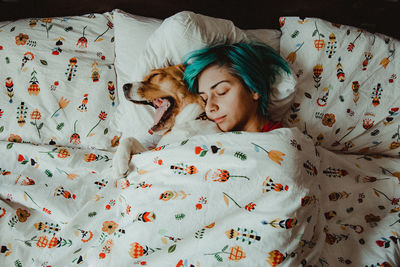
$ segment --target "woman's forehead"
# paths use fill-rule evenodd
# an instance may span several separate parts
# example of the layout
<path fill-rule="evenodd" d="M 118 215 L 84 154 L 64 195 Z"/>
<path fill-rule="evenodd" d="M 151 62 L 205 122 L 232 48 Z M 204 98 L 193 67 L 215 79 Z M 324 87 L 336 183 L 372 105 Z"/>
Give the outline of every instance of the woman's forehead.
<path fill-rule="evenodd" d="M 224 66 L 213 65 L 205 69 L 199 76 L 198 83 L 199 81 L 199 93 L 200 93 L 211 90 L 218 86 L 218 85 L 226 82 L 229 83 L 236 82 L 234 81 L 238 80 L 235 76 L 230 73 L 229 68 L 228 68 Z"/>

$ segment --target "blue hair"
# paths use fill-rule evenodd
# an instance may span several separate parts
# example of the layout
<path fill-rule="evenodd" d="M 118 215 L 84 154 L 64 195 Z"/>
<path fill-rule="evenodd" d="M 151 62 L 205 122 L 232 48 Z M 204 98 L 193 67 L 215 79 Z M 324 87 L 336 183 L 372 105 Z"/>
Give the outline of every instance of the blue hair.
<path fill-rule="evenodd" d="M 250 92 L 258 93 L 260 97 L 260 110 L 263 115 L 267 116 L 267 106 L 270 89 L 274 83 L 277 76 L 281 75 L 281 69 L 290 75 L 290 69 L 286 61 L 271 47 L 265 44 L 259 43 L 236 43 L 234 44 L 221 44 L 197 50 L 186 55 L 184 59 L 185 71 L 183 79 L 191 92 L 198 93 L 198 77 L 201 72 L 211 65 L 215 65 L 228 67 L 231 74 L 239 78 Z"/>

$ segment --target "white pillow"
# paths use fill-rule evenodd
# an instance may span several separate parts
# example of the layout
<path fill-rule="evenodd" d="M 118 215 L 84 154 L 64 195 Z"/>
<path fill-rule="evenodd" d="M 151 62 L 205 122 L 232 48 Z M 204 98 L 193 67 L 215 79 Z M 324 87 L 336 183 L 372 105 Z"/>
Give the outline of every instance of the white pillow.
<path fill-rule="evenodd" d="M 303 20 L 297 17 L 282 17 L 281 55 L 289 60 L 291 66 L 298 79 L 296 94 L 293 105 L 283 121 L 290 127 L 298 127 L 301 131 L 305 131 L 318 144 L 330 150 L 357 153 L 383 154 L 400 157 L 399 125 L 400 121 L 400 95 L 399 84 L 400 56 L 395 51 L 400 45 L 400 41 L 388 36 L 380 34 L 373 34 L 355 27 L 337 24 L 317 18 L 307 18 Z"/>
<path fill-rule="evenodd" d="M 134 105 L 126 100 L 122 88 L 123 85 L 131 81 L 134 74 L 133 67 L 134 63 L 143 51 L 147 40 L 151 35 L 161 24 L 163 20 L 133 15 L 118 9 L 113 11 L 114 15 L 115 47 L 115 68 L 117 75 L 117 88 L 120 104 L 117 109 L 116 115 L 112 121 L 113 127 L 124 134 L 122 136 L 133 136 L 142 141 L 144 146 L 151 147 L 158 142 L 158 138 L 149 134 L 147 130 L 151 128 L 153 120 L 153 110 L 148 106 Z"/>
<path fill-rule="evenodd" d="M 1 60 L 0 73 L 1 90 L 0 97 L 0 141 L 27 142 L 37 144 L 55 144 L 62 146 L 85 148 L 111 149 L 117 145 L 119 134 L 109 124 L 117 109 L 118 101 L 115 97 L 115 87 L 116 77 L 113 65 L 114 59 L 114 36 L 113 21 L 110 13 L 65 17 L 23 19 L 0 23 L 0 47 Z"/>
<path fill-rule="evenodd" d="M 178 64 L 183 63 L 183 58 L 188 52 L 219 43 L 230 43 L 255 41 L 264 42 L 279 51 L 279 39 L 281 34 L 279 30 L 260 29 L 256 30 L 242 30 L 236 27 L 232 21 L 198 14 L 188 11 L 178 13 L 166 19 L 156 26 L 154 20 L 149 20 L 147 24 L 142 22 L 146 19 L 139 20 L 134 16 L 130 16 L 117 10 L 115 17 L 116 68 L 118 79 L 118 92 L 121 98 L 119 109 L 120 116 L 115 123 L 116 127 L 126 136 L 133 136 L 146 145 L 154 145 L 160 137 L 148 135 L 148 130 L 153 124 L 153 111 L 146 107 L 133 104 L 123 99 L 122 87 L 124 83 L 141 81 L 152 69 L 164 67 L 170 64 Z M 294 85 L 295 81 L 293 77 L 284 75 L 283 79 L 279 79 L 271 95 L 271 100 L 274 104 L 271 111 L 274 120 L 279 120 L 283 110 L 288 110 L 294 95 Z M 141 44 L 129 49 L 131 38 L 144 31 L 139 41 L 134 37 L 136 42 Z M 150 29 L 155 30 L 149 38 Z M 143 42 L 147 39 L 147 42 L 143 50 Z M 123 60 L 126 64 L 120 64 L 119 60 Z M 283 109 L 279 104 L 285 105 Z M 127 24 L 120 27 L 122 23 Z M 142 27 L 145 29 L 137 29 Z"/>

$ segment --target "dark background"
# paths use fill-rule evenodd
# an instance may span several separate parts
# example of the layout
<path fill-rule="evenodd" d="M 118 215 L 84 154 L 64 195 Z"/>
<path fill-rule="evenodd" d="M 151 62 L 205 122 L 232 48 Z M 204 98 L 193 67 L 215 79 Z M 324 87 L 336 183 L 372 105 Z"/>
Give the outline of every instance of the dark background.
<path fill-rule="evenodd" d="M 232 20 L 236 26 L 243 29 L 260 28 L 274 28 L 279 29 L 279 16 L 318 17 L 336 23 L 354 26 L 373 32 L 379 32 L 400 39 L 400 0 L 305 0 L 301 1 L 287 0 L 264 1 L 258 0 L 138 0 L 68 0 L 64 1 L 56 0 L 0 0 L 0 20 L 14 20 L 20 18 L 33 18 L 82 15 L 90 13 L 102 13 L 118 8 L 133 14 L 163 19 L 183 10 L 188 10 L 207 15 Z"/>

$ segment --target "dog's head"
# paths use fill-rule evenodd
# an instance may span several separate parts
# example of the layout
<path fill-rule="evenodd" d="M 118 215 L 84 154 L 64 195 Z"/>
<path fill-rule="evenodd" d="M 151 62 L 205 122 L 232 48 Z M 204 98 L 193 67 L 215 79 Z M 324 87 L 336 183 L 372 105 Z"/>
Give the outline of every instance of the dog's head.
<path fill-rule="evenodd" d="M 153 70 L 149 73 L 139 85 L 136 91 L 133 89 L 133 85 L 129 83 L 123 86 L 125 97 L 129 100 L 137 104 L 145 104 L 153 106 L 156 110 L 154 120 L 154 124 L 151 129 L 153 132 L 162 131 L 168 131 L 174 126 L 176 116 L 189 104 L 197 104 L 204 108 L 204 103 L 199 95 L 190 92 L 187 88 L 183 80 L 184 70 L 184 66 L 181 64 Z M 137 99 L 139 95 L 141 100 Z"/>

